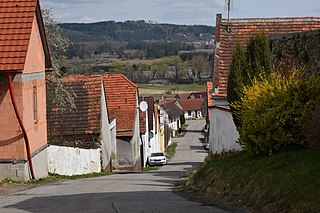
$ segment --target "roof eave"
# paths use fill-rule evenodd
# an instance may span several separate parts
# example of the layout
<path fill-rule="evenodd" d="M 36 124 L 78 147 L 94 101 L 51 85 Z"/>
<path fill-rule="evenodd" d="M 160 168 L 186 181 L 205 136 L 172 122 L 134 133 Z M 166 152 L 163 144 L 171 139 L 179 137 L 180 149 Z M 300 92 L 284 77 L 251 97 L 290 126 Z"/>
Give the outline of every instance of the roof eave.
<path fill-rule="evenodd" d="M 38 25 L 39 27 L 39 32 L 41 37 L 42 45 L 44 50 L 45 56 L 45 63 L 46 71 L 52 71 L 52 61 L 51 57 L 50 52 L 47 35 L 44 23 L 42 14 L 40 5 L 39 0 L 37 0 L 36 11 L 35 10 Z"/>

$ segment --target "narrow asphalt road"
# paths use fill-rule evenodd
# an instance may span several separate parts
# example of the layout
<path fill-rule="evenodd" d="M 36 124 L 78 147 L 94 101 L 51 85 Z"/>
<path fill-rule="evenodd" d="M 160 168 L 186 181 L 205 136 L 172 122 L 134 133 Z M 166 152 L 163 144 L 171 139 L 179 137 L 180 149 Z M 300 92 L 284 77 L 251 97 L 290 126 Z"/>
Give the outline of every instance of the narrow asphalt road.
<path fill-rule="evenodd" d="M 159 170 L 146 173 L 137 173 L 119 174 L 95 178 L 63 181 L 58 183 L 45 185 L 19 192 L 0 196 L 0 212 L 12 213 L 25 212 L 55 212 L 113 212 L 117 213 L 154 212 L 179 213 L 196 212 L 203 213 L 207 212 L 214 213 L 226 212 L 228 211 L 211 206 L 204 205 L 198 202 L 192 201 L 173 192 L 174 184 L 186 175 L 186 172 L 190 171 L 197 165 L 202 162 L 208 153 L 203 149 L 201 141 L 202 136 L 201 131 L 204 125 L 204 120 L 198 120 L 196 121 L 188 121 L 189 126 L 186 136 L 182 138 L 175 138 L 173 141 L 178 143 L 175 156 L 168 164 L 159 168 Z"/>

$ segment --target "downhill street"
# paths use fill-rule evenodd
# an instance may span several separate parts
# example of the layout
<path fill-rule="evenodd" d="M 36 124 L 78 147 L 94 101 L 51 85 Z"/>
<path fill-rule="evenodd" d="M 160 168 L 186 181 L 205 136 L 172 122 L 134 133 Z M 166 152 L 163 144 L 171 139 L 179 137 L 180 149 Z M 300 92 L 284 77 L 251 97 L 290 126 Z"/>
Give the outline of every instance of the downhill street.
<path fill-rule="evenodd" d="M 178 142 L 175 157 L 169 161 L 167 165 L 160 167 L 158 170 L 145 173 L 136 173 L 118 174 L 90 179 L 68 180 L 52 184 L 44 185 L 19 192 L 0 196 L 0 212 L 4 212 L 8 213 L 15 212 L 55 212 L 113 212 L 117 213 L 140 212 L 202 212 L 226 212 L 228 211 L 211 206 L 204 205 L 198 202 L 192 201 L 173 192 L 173 188 L 175 183 L 183 178 L 188 171 L 193 167 L 202 162 L 207 155 L 207 151 L 203 149 L 200 139 L 203 138 L 201 131 L 205 123 L 204 119 L 195 121 L 188 121 L 189 125 L 187 134 L 182 138 L 175 138 L 174 142 Z"/>

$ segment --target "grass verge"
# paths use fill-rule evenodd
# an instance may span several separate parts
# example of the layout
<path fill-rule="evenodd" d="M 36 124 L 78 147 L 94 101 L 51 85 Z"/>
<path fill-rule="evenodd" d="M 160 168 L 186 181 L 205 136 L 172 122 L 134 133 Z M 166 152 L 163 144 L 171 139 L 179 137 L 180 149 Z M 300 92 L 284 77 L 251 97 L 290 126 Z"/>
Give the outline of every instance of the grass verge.
<path fill-rule="evenodd" d="M 4 180 L 0 182 L 0 186 L 6 184 L 6 185 L 11 184 L 31 184 L 29 185 L 36 184 L 41 184 L 57 182 L 57 181 L 62 180 L 80 179 L 85 178 L 92 178 L 102 176 L 110 175 L 110 173 L 105 172 L 101 172 L 99 173 L 94 173 L 79 175 L 68 176 L 55 174 L 49 173 L 50 174 L 46 177 L 37 179 L 38 180 L 32 180 L 25 182 L 21 182 L 12 180 L 7 178 Z"/>
<path fill-rule="evenodd" d="M 48 177 L 37 179 L 39 180 L 31 180 L 27 183 L 34 184 L 50 183 L 55 182 L 61 180 L 70 180 L 74 179 L 91 178 L 103 176 L 110 175 L 110 173 L 105 172 L 101 172 L 99 173 L 92 173 L 80 175 L 67 176 L 63 175 L 53 174 L 49 174 Z"/>
<path fill-rule="evenodd" d="M 244 151 L 220 157 L 214 157 L 206 161 L 182 188 L 186 191 L 198 196 L 202 197 L 209 202 L 217 202 L 244 208 L 254 211 L 261 212 L 320 212 L 320 154 L 312 150 L 306 149 L 292 149 L 288 151 L 275 154 L 271 156 L 253 156 Z"/>
<path fill-rule="evenodd" d="M 181 130 L 181 134 L 177 137 L 184 137 L 187 132 L 187 129 L 188 125 L 187 124 L 183 124 Z"/>
<path fill-rule="evenodd" d="M 166 153 L 166 157 L 169 159 L 170 159 L 174 156 L 177 145 L 176 143 L 171 143 L 173 144 L 170 144 L 167 148 L 165 152 Z"/>

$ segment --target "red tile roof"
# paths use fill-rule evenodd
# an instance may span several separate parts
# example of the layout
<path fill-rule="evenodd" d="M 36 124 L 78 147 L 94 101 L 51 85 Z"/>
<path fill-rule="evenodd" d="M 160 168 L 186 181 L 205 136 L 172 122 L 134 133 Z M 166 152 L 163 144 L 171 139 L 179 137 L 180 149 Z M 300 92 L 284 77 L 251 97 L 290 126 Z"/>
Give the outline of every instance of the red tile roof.
<path fill-rule="evenodd" d="M 213 85 L 212 81 L 208 81 L 206 85 L 207 85 L 206 92 L 207 90 L 207 99 L 208 107 L 214 106 L 213 105 L 211 94 L 213 89 Z"/>
<path fill-rule="evenodd" d="M 114 75 L 104 75 L 103 80 L 106 96 L 109 119 L 112 120 L 116 117 L 116 127 L 117 131 L 116 136 L 133 136 L 134 132 L 136 111 L 137 103 L 137 86 L 124 76 L 120 74 L 116 74 Z"/>
<path fill-rule="evenodd" d="M 6 71 L 7 72 L 21 72 L 23 71 L 27 53 L 32 28 L 32 24 L 35 16 L 36 15 L 40 31 L 41 38 L 46 56 L 46 67 L 49 68 L 51 67 L 51 63 L 48 46 L 43 23 L 40 6 L 37 0 L 0 0 L 0 72 Z"/>
<path fill-rule="evenodd" d="M 198 111 L 202 110 L 202 108 L 204 104 L 205 103 L 203 98 L 195 98 L 193 99 L 178 99 L 177 101 L 181 106 L 184 111 Z"/>
<path fill-rule="evenodd" d="M 184 111 L 173 102 L 163 102 L 165 103 L 160 103 L 159 106 L 162 107 L 171 118 L 176 118 L 182 116 L 180 115 L 184 115 Z"/>
<path fill-rule="evenodd" d="M 81 75 L 71 75 L 63 78 L 63 83 L 68 89 L 76 94 L 75 102 L 76 106 L 75 110 L 63 112 L 61 110 L 48 107 L 48 130 L 51 135 L 70 135 L 93 134 L 100 134 L 100 130 L 101 120 L 100 115 L 101 107 L 101 82 L 103 81 L 106 97 L 108 113 L 110 122 L 116 118 L 116 136 L 133 136 L 136 112 L 136 98 L 137 86 L 121 74 L 116 75 L 93 75 L 89 76 Z"/>
<path fill-rule="evenodd" d="M 206 92 L 192 92 L 188 98 L 206 98 Z"/>
<path fill-rule="evenodd" d="M 176 97 L 176 99 L 187 99 L 190 95 L 190 93 L 180 93 L 182 94 L 178 94 L 174 97 Z"/>
<path fill-rule="evenodd" d="M 47 112 L 48 129 L 49 135 L 53 136 L 74 135 L 100 134 L 100 130 L 101 120 L 100 115 L 101 107 L 101 76 L 95 75 L 96 76 L 73 75 L 64 77 L 62 81 L 65 87 L 76 94 L 75 101 L 76 109 L 69 111 L 64 112 L 58 109 L 55 109 L 49 106 Z"/>
<path fill-rule="evenodd" d="M 218 13 L 216 24 L 216 41 L 217 45 L 215 53 L 218 57 L 215 57 L 214 76 L 214 86 L 219 85 L 219 96 L 227 96 L 227 87 L 228 77 L 231 65 L 234 48 L 237 42 L 246 45 L 250 38 L 255 35 L 262 32 L 267 36 L 284 34 L 307 31 L 315 30 L 320 28 L 320 17 L 303 17 L 281 18 L 254 18 L 230 19 L 229 23 L 230 35 L 227 31 L 228 21 L 219 14 Z"/>

